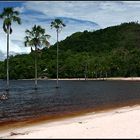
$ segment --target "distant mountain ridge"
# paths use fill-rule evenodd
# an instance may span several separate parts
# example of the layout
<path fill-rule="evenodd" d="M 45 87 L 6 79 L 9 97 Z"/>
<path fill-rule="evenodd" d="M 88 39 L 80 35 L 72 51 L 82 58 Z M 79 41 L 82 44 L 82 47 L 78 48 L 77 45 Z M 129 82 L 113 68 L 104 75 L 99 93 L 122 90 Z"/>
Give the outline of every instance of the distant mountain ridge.
<path fill-rule="evenodd" d="M 61 49 L 66 51 L 66 50 L 70 49 L 72 51 L 76 51 L 81 52 L 85 51 L 90 52 L 101 52 L 111 50 L 116 48 L 120 48 L 120 47 L 128 49 L 133 49 L 133 47 L 140 47 L 140 24 L 139 24 L 135 22 L 132 22 L 128 23 L 123 23 L 123 24 L 105 28 L 106 29 L 100 29 L 95 31 L 91 31 L 77 32 L 66 38 L 65 40 L 61 41 L 60 42 Z"/>

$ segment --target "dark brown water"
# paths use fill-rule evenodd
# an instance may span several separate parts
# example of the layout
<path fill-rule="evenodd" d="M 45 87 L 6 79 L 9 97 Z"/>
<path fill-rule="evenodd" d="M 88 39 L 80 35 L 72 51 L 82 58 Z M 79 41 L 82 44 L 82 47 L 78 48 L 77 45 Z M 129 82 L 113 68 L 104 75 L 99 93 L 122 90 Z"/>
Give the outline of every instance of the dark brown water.
<path fill-rule="evenodd" d="M 54 117 L 52 116 L 58 117 L 67 114 L 75 113 L 80 111 L 91 110 L 93 111 L 99 108 L 104 108 L 114 106 L 131 102 L 136 103 L 140 103 L 140 82 L 136 81 L 83 81 L 79 80 L 75 81 L 59 81 L 60 88 L 55 88 L 56 84 L 56 81 L 50 80 L 38 81 L 38 89 L 36 92 L 34 89 L 34 81 L 28 80 L 14 80 L 10 82 L 10 90 L 8 94 L 8 100 L 0 100 L 0 123 L 22 121 L 26 119 L 34 118 L 38 118 L 42 116 L 48 116 Z M 3 91 L 5 87 L 6 81 L 0 80 L 0 96 L 2 91 Z"/>

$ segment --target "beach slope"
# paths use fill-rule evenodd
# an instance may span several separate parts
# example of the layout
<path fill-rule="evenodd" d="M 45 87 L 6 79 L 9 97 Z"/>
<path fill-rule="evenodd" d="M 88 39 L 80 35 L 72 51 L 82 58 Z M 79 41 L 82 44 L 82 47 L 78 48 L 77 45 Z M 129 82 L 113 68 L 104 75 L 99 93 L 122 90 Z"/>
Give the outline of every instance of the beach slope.
<path fill-rule="evenodd" d="M 10 138 L 14 139 L 19 138 L 140 138 L 140 106 L 134 106 L 132 107 L 125 107 L 108 111 L 106 111 L 98 113 L 89 113 L 82 116 L 64 119 L 62 120 L 50 122 L 43 122 L 26 127 L 16 128 L 9 130 L 5 130 L 0 132 L 0 138 L 5 139 Z"/>

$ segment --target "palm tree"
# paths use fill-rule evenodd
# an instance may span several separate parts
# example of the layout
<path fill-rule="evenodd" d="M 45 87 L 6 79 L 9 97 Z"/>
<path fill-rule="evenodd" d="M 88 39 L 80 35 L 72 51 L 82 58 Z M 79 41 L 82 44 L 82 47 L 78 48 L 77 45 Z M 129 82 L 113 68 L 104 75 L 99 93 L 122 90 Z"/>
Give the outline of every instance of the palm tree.
<path fill-rule="evenodd" d="M 12 22 L 18 22 L 16 23 L 21 24 L 21 20 L 19 16 L 19 12 L 14 10 L 14 8 L 10 7 L 6 8 L 5 7 L 3 11 L 0 15 L 0 18 L 3 19 L 3 29 L 4 31 L 7 35 L 7 90 L 9 90 L 9 39 L 10 35 L 12 32 Z"/>
<path fill-rule="evenodd" d="M 58 19 L 53 19 L 55 20 L 51 22 L 51 28 L 55 28 L 57 33 L 57 89 L 58 87 L 58 73 L 59 75 L 58 70 L 58 34 L 62 29 L 62 28 L 66 26 L 63 22 L 63 21 L 57 18 Z"/>
<path fill-rule="evenodd" d="M 33 29 L 29 30 L 27 29 L 25 32 L 27 36 L 25 38 L 25 43 L 24 41 L 25 46 L 30 46 L 32 51 L 33 51 L 32 47 L 36 48 L 35 49 L 35 89 L 37 89 L 37 52 L 39 49 L 40 48 L 44 46 L 44 47 L 49 46 L 49 42 L 46 40 L 50 38 L 50 35 L 45 34 L 45 29 L 40 26 L 33 25 L 35 26 L 31 28 Z"/>

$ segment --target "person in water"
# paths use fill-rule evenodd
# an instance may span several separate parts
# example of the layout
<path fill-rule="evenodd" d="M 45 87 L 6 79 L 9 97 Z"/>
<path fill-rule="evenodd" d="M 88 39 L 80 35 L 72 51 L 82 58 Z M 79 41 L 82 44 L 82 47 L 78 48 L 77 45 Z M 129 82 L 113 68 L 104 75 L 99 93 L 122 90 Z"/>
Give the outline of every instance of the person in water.
<path fill-rule="evenodd" d="M 0 96 L 0 100 L 4 100 L 8 99 L 7 95 L 4 93 L 2 93 L 4 94 Z"/>

